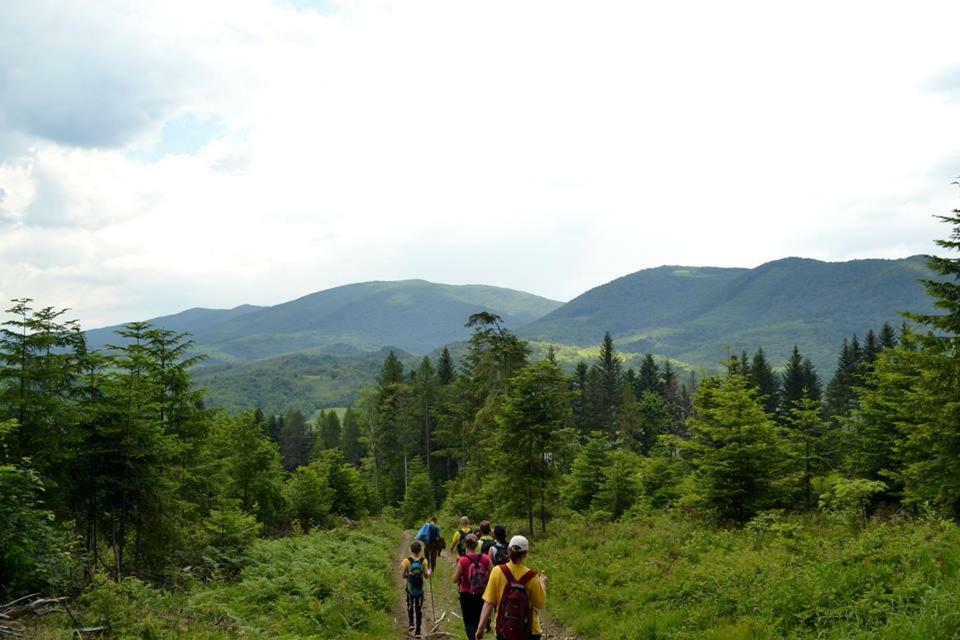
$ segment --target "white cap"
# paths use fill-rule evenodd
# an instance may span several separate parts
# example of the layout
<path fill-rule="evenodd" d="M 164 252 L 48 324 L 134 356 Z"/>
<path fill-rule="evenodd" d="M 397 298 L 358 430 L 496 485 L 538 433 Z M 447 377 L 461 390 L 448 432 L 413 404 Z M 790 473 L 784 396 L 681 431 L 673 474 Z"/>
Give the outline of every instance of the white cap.
<path fill-rule="evenodd" d="M 524 536 L 516 535 L 511 538 L 509 542 L 509 546 L 517 549 L 523 552 L 527 552 L 529 549 L 529 544 L 527 539 Z"/>

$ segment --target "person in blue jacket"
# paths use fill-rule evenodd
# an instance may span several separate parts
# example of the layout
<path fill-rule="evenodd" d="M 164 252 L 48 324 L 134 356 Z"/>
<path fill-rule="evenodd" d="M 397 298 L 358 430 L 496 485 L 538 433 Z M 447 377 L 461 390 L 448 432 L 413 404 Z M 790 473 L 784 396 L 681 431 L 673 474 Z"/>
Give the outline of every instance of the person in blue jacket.
<path fill-rule="evenodd" d="M 442 545 L 441 530 L 437 523 L 437 517 L 434 516 L 420 528 L 416 538 L 424 544 L 425 555 L 428 560 L 431 567 L 435 567 L 437 557 L 442 549 Z"/>

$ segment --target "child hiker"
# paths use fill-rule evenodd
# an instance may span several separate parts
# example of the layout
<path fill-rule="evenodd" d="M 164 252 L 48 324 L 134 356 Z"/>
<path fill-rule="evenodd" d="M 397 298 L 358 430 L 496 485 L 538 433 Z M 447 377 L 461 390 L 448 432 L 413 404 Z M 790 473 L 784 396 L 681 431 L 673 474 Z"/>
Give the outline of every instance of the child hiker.
<path fill-rule="evenodd" d="M 411 556 L 403 560 L 401 565 L 406 584 L 406 599 L 408 619 L 408 631 L 414 632 L 416 638 L 421 638 L 422 609 L 423 605 L 425 580 L 429 579 L 432 570 L 427 559 L 422 554 L 423 547 L 420 541 L 415 540 L 410 546 Z"/>

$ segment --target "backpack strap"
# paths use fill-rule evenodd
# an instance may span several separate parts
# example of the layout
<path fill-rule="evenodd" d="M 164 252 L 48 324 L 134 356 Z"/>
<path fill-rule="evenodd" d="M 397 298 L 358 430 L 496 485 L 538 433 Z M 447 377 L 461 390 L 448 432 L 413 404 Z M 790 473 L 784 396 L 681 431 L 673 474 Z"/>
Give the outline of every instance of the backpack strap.
<path fill-rule="evenodd" d="M 517 582 L 525 586 L 531 579 L 537 575 L 536 570 L 530 568 Z"/>

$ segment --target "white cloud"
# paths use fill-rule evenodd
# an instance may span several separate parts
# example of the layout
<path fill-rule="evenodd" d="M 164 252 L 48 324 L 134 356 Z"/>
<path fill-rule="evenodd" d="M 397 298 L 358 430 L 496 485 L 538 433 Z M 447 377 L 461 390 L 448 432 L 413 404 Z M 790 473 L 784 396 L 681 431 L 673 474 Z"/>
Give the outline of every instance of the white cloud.
<path fill-rule="evenodd" d="M 148 316 L 193 306 L 275 302 L 344 282 L 411 277 L 505 285 L 563 299 L 636 269 L 667 263 L 750 266 L 791 254 L 832 259 L 901 256 L 928 250 L 942 231 L 929 215 L 952 207 L 956 194 L 948 183 L 960 170 L 955 73 L 959 63 L 953 31 L 960 9 L 950 2 L 901 5 L 814 2 L 791 8 L 760 2 L 723 3 L 409 2 L 278 3 L 208 2 L 57 4 L 13 3 L 0 22 L 0 112 L 0 275 L 0 296 L 42 295 L 44 303 L 70 305 L 88 325 Z M 216 121 L 214 139 L 165 141 L 165 122 Z"/>

